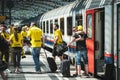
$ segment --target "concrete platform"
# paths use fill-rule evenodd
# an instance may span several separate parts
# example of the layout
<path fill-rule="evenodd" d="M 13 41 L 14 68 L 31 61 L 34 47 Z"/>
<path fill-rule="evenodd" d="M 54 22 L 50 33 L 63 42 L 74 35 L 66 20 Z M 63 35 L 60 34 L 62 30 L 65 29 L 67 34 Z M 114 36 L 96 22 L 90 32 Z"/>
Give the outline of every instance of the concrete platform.
<path fill-rule="evenodd" d="M 56 73 L 51 73 L 49 68 L 48 65 L 45 55 L 43 50 L 41 50 L 40 60 L 41 62 L 41 67 L 42 73 L 40 74 L 36 74 L 35 72 L 33 60 L 31 55 L 26 55 L 26 58 L 22 59 L 21 60 L 21 64 L 20 73 L 13 73 L 14 69 L 13 70 L 13 66 L 11 63 L 10 68 L 10 70 L 13 72 L 9 73 L 6 71 L 5 72 L 7 76 L 6 75 L 7 79 L 8 80 L 98 80 L 98 79 L 91 77 L 92 78 L 87 78 L 84 76 L 81 77 L 83 78 L 79 77 L 68 77 L 70 78 L 66 77 L 62 77 L 62 75 L 59 71 L 59 68 Z M 72 76 L 75 71 L 74 66 L 71 65 L 71 74 Z M 56 59 L 57 66 L 59 67 L 60 63 L 60 61 L 58 57 Z M 49 57 L 53 57 L 52 56 L 50 52 L 47 52 L 47 54 Z M 1 76 L 0 79 L 1 80 L 2 80 Z"/>

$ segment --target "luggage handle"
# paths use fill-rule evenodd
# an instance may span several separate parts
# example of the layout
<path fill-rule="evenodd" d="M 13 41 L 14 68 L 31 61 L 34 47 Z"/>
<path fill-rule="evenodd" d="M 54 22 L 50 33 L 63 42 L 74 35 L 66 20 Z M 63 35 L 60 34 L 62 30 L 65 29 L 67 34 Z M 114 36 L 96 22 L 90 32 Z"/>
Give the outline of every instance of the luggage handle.
<path fill-rule="evenodd" d="M 47 55 L 45 49 L 43 48 L 46 58 L 47 58 Z"/>

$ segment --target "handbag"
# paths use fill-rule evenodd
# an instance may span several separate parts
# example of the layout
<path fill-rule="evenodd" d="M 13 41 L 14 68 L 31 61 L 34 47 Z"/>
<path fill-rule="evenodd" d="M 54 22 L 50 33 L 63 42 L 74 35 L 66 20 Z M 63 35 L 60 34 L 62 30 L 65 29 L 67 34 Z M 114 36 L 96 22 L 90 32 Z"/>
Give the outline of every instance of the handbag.
<path fill-rule="evenodd" d="M 1 72 L 7 69 L 8 68 L 8 64 L 4 61 L 0 61 L 0 72 Z"/>
<path fill-rule="evenodd" d="M 56 50 L 58 53 L 62 53 L 67 51 L 68 49 L 67 44 L 64 40 L 61 44 L 57 45 L 56 46 Z"/>

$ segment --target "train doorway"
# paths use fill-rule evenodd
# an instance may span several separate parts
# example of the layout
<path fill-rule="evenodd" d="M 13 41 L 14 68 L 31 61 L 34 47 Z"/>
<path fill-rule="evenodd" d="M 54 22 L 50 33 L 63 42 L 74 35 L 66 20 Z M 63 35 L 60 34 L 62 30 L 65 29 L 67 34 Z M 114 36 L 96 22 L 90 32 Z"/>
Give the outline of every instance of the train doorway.
<path fill-rule="evenodd" d="M 91 10 L 87 10 L 86 13 L 86 23 L 87 23 L 86 27 L 88 39 L 86 41 L 87 46 L 88 50 L 88 69 L 90 73 L 94 74 L 94 76 L 98 76 L 101 77 L 103 76 L 105 71 L 104 70 L 104 62 L 105 64 L 104 59 L 104 40 L 105 42 L 104 37 L 104 33 L 105 35 L 104 28 L 104 17 L 105 19 L 104 14 L 104 9 L 102 8 L 103 9 Z"/>
<path fill-rule="evenodd" d="M 118 19 L 117 24 L 117 34 L 118 32 L 117 39 L 117 44 L 118 42 L 117 47 L 117 80 L 120 80 L 120 4 L 118 4 L 117 12 L 118 10 L 117 14 L 118 13 L 117 21 Z"/>

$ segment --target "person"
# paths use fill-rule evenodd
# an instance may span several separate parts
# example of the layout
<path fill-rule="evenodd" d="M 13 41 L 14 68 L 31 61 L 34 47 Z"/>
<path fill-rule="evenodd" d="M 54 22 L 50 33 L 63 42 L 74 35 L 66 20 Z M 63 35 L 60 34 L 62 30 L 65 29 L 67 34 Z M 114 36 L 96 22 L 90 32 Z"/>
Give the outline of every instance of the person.
<path fill-rule="evenodd" d="M 4 71 L 0 72 L 0 74 L 3 80 L 7 80 L 4 72 L 2 72 Z"/>
<path fill-rule="evenodd" d="M 4 39 L 0 33 L 0 46 L 1 44 L 0 49 L 0 63 L 2 61 L 3 51 L 4 51 L 3 48 L 3 43 L 4 45 L 3 41 Z M 4 72 L 5 71 L 0 71 L 0 74 L 3 80 L 6 80 L 6 76 Z M 3 24 L 0 24 L 0 31 L 3 27 Z"/>
<path fill-rule="evenodd" d="M 30 40 L 31 44 L 31 52 L 35 66 L 36 73 L 41 73 L 41 69 L 40 66 L 41 68 L 39 58 L 40 52 L 42 45 L 44 48 L 44 43 L 43 39 L 44 41 L 43 31 L 39 28 L 36 26 L 35 22 L 31 22 L 29 31 L 28 32 L 28 36 L 27 34 L 28 37 L 31 41 Z"/>
<path fill-rule="evenodd" d="M 27 31 L 26 30 L 28 29 L 23 26 L 22 29 L 21 34 L 23 37 L 23 43 L 24 45 L 23 46 L 27 45 Z M 22 58 L 26 58 L 24 49 L 22 49 Z"/>
<path fill-rule="evenodd" d="M 53 28 L 54 26 L 54 42 L 52 54 L 54 60 L 55 60 L 57 55 L 60 59 L 62 62 L 62 54 L 64 53 L 58 53 L 56 50 L 56 46 L 62 43 L 63 39 L 62 38 L 62 33 L 60 29 L 59 30 L 59 25 L 58 24 L 54 24 Z"/>
<path fill-rule="evenodd" d="M 1 31 L 1 35 L 6 41 L 6 43 L 9 39 L 10 35 L 7 33 L 6 32 L 7 27 L 4 25 L 3 25 L 1 29 L 2 33 Z M 2 56 L 5 62 L 6 61 L 9 65 L 9 48 L 6 50 L 4 50 L 4 55 Z M 9 44 L 8 45 L 9 47 Z"/>
<path fill-rule="evenodd" d="M 83 30 L 82 32 L 83 28 L 82 30 L 81 26 L 76 26 L 78 27 L 74 27 L 73 29 L 75 32 L 74 36 L 73 34 L 73 38 L 68 44 L 69 47 L 71 44 L 71 43 L 76 42 L 76 69 L 77 67 L 76 72 L 77 76 L 80 77 L 82 76 L 81 71 L 81 57 L 83 57 L 83 60 L 85 64 L 85 75 L 88 77 L 89 76 L 88 71 L 88 64 L 87 66 L 88 62 L 87 57 L 87 53 L 86 42 L 85 44 L 87 36 Z M 79 30 L 79 34 L 78 32 Z"/>
<path fill-rule="evenodd" d="M 11 45 L 11 50 L 13 57 L 13 58 L 14 72 L 17 73 L 21 72 L 19 70 L 21 58 L 21 54 L 22 50 L 23 39 L 22 35 L 18 32 L 18 27 L 16 24 L 13 28 L 13 33 L 10 37 L 9 41 Z"/>

